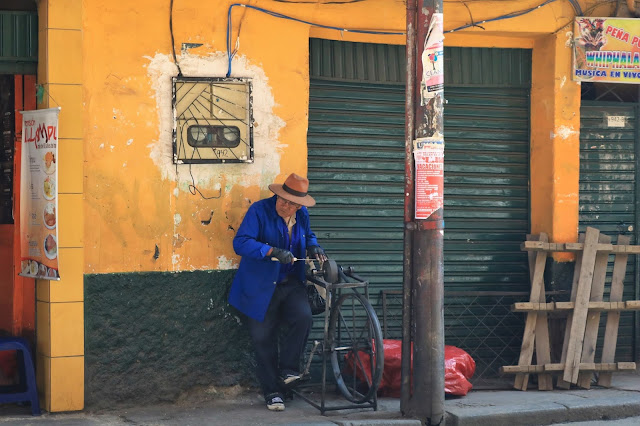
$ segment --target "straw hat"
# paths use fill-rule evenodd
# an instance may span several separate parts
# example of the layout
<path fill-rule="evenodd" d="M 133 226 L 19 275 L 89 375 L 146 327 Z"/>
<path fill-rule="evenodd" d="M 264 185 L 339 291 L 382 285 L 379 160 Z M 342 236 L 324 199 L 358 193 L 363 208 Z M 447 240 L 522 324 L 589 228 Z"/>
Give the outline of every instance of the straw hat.
<path fill-rule="evenodd" d="M 315 205 L 315 201 L 308 193 L 309 180 L 294 173 L 292 173 L 287 178 L 283 184 L 270 184 L 269 189 L 277 195 L 285 199 L 307 207 L 311 207 Z"/>

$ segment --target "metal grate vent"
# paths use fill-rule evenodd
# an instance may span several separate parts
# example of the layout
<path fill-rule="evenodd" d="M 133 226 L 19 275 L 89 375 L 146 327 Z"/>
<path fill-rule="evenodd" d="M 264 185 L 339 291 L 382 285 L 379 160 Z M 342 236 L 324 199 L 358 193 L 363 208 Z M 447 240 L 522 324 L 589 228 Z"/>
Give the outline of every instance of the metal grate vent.
<path fill-rule="evenodd" d="M 250 79 L 202 78 L 176 77 L 173 81 L 173 104 L 174 120 L 173 143 L 174 163 L 252 163 L 254 158 L 251 83 Z"/>

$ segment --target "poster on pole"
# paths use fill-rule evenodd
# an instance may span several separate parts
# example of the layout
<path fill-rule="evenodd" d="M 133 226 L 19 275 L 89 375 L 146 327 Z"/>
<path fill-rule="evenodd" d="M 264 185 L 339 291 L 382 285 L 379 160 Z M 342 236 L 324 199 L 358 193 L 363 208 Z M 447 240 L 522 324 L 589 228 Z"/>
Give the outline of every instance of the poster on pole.
<path fill-rule="evenodd" d="M 444 173 L 444 140 L 436 138 L 423 138 L 415 141 L 414 153 L 415 165 L 415 219 L 427 219 L 435 212 L 443 207 Z"/>
<path fill-rule="evenodd" d="M 443 92 L 444 86 L 444 75 L 443 58 L 444 47 L 443 24 L 443 13 L 434 13 L 430 21 L 428 31 L 424 43 L 424 48 L 421 57 L 423 73 L 421 83 L 421 105 L 425 105 L 430 99 Z"/>
<path fill-rule="evenodd" d="M 574 23 L 574 41 L 573 76 L 574 81 L 629 83 L 640 84 L 640 20 L 631 18 L 585 17 L 576 17 Z"/>
<path fill-rule="evenodd" d="M 22 111 L 22 145 L 21 166 L 20 209 L 21 271 L 19 275 L 27 277 L 50 280 L 60 280 L 58 257 L 58 135 L 58 119 L 60 107 L 33 111 Z"/>

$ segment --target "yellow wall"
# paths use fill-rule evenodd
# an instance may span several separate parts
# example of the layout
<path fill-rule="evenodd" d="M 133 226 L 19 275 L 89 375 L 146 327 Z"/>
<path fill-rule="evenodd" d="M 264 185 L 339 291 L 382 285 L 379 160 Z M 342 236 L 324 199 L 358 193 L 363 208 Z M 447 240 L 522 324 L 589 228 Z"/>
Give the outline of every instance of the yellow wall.
<path fill-rule="evenodd" d="M 178 74 L 171 57 L 168 15 L 169 1 L 143 0 L 132 2 L 106 0 L 84 0 L 82 26 L 84 128 L 85 245 L 85 273 L 136 271 L 171 271 L 201 269 L 229 269 L 238 262 L 231 247 L 231 238 L 250 202 L 268 195 L 267 185 L 291 172 L 306 174 L 306 138 L 308 102 L 308 36 L 371 42 L 404 43 L 404 36 L 368 36 L 320 29 L 239 7 L 234 8 L 232 45 L 239 36 L 239 50 L 233 64 L 233 75 L 254 78 L 255 164 L 191 165 L 196 185 L 207 197 L 223 192 L 220 199 L 206 200 L 187 191 L 191 178 L 188 166 L 171 164 L 171 76 Z M 185 76 L 224 76 L 226 72 L 226 26 L 229 1 L 208 2 L 174 1 L 174 33 L 178 59 Z M 457 46 L 521 47 L 547 50 L 541 40 L 556 31 L 558 43 L 566 41 L 574 13 L 568 1 L 561 0 L 520 18 L 501 21 L 446 35 L 446 45 Z M 321 24 L 362 29 L 405 31 L 405 1 L 373 0 L 333 5 L 320 0 L 296 3 L 255 0 L 250 4 Z M 469 23 L 471 17 L 477 21 L 540 4 L 539 0 L 523 0 L 511 2 L 445 2 L 445 30 Z M 560 225 L 548 217 L 561 200 L 537 200 L 533 218 L 534 229 L 551 231 L 553 237 L 572 239 L 577 225 L 577 211 L 562 210 L 572 231 L 559 234 Z M 553 77 L 536 82 L 544 97 L 566 89 L 557 85 Z M 551 130 L 563 126 L 562 105 L 556 105 Z M 548 127 L 546 114 L 534 114 L 532 128 Z M 573 175 L 559 193 L 573 193 L 578 179 Z M 534 133 L 536 148 L 549 142 L 548 133 Z M 532 186 L 547 185 L 548 176 L 533 175 Z M 181 52 L 182 43 L 200 43 L 204 46 Z M 547 162 L 550 158 L 543 147 L 533 156 Z M 568 55 L 568 50 L 550 50 L 551 54 Z M 201 224 L 213 214 L 210 225 Z M 157 245 L 160 257 L 153 257 Z M 565 166 L 553 162 L 555 168 Z"/>
<path fill-rule="evenodd" d="M 547 232 L 552 242 L 577 242 L 579 198 L 579 153 L 580 109 L 580 84 L 572 81 L 571 46 L 566 43 L 565 34 L 553 34 L 537 40 L 534 46 L 532 66 L 534 70 L 546 70 L 533 74 L 531 100 L 531 174 L 532 178 L 531 199 L 532 233 Z M 571 255 L 555 253 L 553 257 L 557 260 L 571 260 Z"/>
<path fill-rule="evenodd" d="M 82 17 L 81 0 L 40 0 L 38 4 L 39 26 L 39 56 L 37 81 L 46 88 L 43 102 L 38 104 L 38 109 L 61 107 L 59 118 L 58 173 L 59 207 L 59 256 L 61 281 L 36 280 L 37 314 L 37 380 L 43 408 L 51 412 L 81 410 L 84 406 L 84 306 L 83 283 L 84 258 L 83 237 L 83 162 L 82 53 Z"/>
<path fill-rule="evenodd" d="M 306 138 L 308 107 L 308 48 L 309 26 L 238 7 L 233 12 L 234 42 L 240 28 L 240 48 L 233 65 L 233 76 L 253 77 L 255 164 L 191 165 L 197 188 L 207 196 L 215 196 L 222 189 L 221 199 L 205 200 L 187 192 L 191 178 L 188 164 L 175 167 L 171 161 L 171 77 L 177 73 L 171 57 L 167 0 L 161 8 L 156 1 L 120 2 L 84 1 L 83 34 L 85 114 L 83 126 L 86 132 L 85 214 L 86 273 L 154 270 L 230 269 L 238 262 L 231 246 L 231 240 L 249 204 L 269 194 L 267 185 L 291 172 L 306 174 Z M 224 76 L 227 69 L 225 49 L 228 2 L 177 2 L 174 11 L 174 31 L 178 60 L 185 76 Z M 400 2 L 374 0 L 353 5 L 300 5 L 265 1 L 252 3 L 301 18 L 335 25 L 403 31 L 405 14 Z M 203 43 L 202 47 L 181 54 L 181 43 Z M 159 250 L 158 260 L 153 257 L 156 244 Z M 202 225 L 213 213 L 211 224 Z"/>
<path fill-rule="evenodd" d="M 250 202 L 268 195 L 267 185 L 291 172 L 306 174 L 306 142 L 309 84 L 308 37 L 354 41 L 403 44 L 405 37 L 361 35 L 317 28 L 242 8 L 233 9 L 233 45 L 239 33 L 239 51 L 234 60 L 232 76 L 254 79 L 255 164 L 172 165 L 171 77 L 178 73 L 171 56 L 169 25 L 169 0 L 39 0 L 39 59 L 38 80 L 49 92 L 40 108 L 60 106 L 60 258 L 63 280 L 57 283 L 38 281 L 38 379 L 46 410 L 55 411 L 79 410 L 83 408 L 83 273 L 232 269 L 237 261 L 230 242 Z M 491 23 L 446 35 L 445 45 L 533 49 L 531 174 L 532 232 L 549 232 L 553 241 L 575 241 L 578 222 L 578 171 L 579 85 L 570 80 L 570 24 L 575 13 L 567 0 L 559 0 L 523 17 Z M 227 9 L 233 0 L 200 2 L 174 1 L 174 33 L 178 59 L 185 76 L 223 77 L 227 71 L 226 44 Z M 322 24 L 348 28 L 405 31 L 405 0 L 369 0 L 337 4 L 322 0 L 301 0 L 295 3 L 253 0 L 250 4 Z M 540 0 L 445 2 L 445 30 L 538 5 Z M 589 15 L 609 15 L 615 5 L 606 3 L 594 10 L 595 0 L 579 2 Z M 206 197 L 222 193 L 219 199 L 205 200 L 188 192 L 192 177 Z M 181 52 L 182 43 L 202 43 L 201 47 Z M 160 256 L 153 258 L 157 245 Z"/>

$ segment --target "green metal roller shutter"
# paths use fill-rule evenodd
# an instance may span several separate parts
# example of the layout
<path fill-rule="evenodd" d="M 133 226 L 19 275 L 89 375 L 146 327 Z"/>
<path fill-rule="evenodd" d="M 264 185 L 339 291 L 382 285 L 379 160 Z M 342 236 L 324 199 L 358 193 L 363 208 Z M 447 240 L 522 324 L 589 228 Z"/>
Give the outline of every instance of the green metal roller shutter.
<path fill-rule="evenodd" d="M 528 211 L 530 51 L 520 50 L 446 48 L 445 53 L 445 178 L 445 311 L 446 343 L 463 347 L 478 361 L 478 373 L 495 372 L 499 366 L 518 358 L 522 329 L 522 318 L 509 313 L 508 305 L 515 300 L 499 292 L 525 292 L 529 289 L 527 259 L 519 247 L 529 229 Z M 313 228 L 327 252 L 341 264 L 354 266 L 357 272 L 370 281 L 370 296 L 379 316 L 383 319 L 381 290 L 401 290 L 403 259 L 404 122 L 404 46 L 365 45 L 323 40 L 311 40 L 311 78 L 308 140 L 311 189 L 318 203 L 311 211 Z M 400 337 L 399 296 L 394 304 L 387 304 L 390 319 L 387 336 Z"/>
<path fill-rule="evenodd" d="M 598 228 L 603 233 L 612 237 L 613 243 L 621 232 L 631 237 L 631 244 L 636 244 L 638 225 L 636 187 L 638 182 L 636 162 L 637 138 L 637 105 L 606 102 L 583 101 L 581 109 L 580 152 L 579 220 L 580 232 L 585 232 L 587 226 Z M 632 361 L 634 356 L 634 312 L 623 312 L 621 316 L 615 361 Z M 628 262 L 624 284 L 623 300 L 634 300 L 638 298 L 636 291 L 636 256 L 631 256 Z M 627 119 L 624 128 L 608 127 L 607 116 L 623 116 Z M 605 294 L 607 300 L 610 288 L 613 265 L 613 256 L 609 257 Z M 602 316 L 596 360 L 600 355 L 606 315 Z"/>
<path fill-rule="evenodd" d="M 0 74 L 36 74 L 37 68 L 37 48 L 38 38 L 37 13 L 33 12 L 7 11 L 0 11 Z"/>

